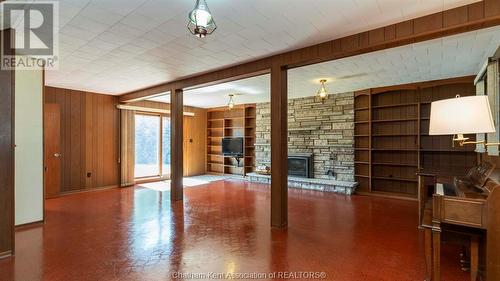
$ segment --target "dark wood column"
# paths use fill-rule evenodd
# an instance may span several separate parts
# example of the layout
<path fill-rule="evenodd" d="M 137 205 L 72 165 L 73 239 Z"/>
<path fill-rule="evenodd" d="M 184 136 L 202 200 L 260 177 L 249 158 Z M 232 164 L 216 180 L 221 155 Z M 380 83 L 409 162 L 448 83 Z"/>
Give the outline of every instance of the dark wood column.
<path fill-rule="evenodd" d="M 0 258 L 14 254 L 14 163 L 14 71 L 0 68 L 0 159 L 0 242 Z M 3 36 L 3 33 L 10 33 L 9 30 L 0 31 L 0 36 Z M 5 36 L 6 40 L 11 36 Z M 10 45 L 10 41 L 5 43 Z"/>
<path fill-rule="evenodd" d="M 183 200 L 183 187 L 182 183 L 183 173 L 183 91 L 180 89 L 172 89 L 171 92 L 171 202 Z"/>
<path fill-rule="evenodd" d="M 287 69 L 276 64 L 272 66 L 271 71 L 271 174 L 271 227 L 285 228 L 287 225 L 288 212 L 287 214 L 287 190 L 288 186 L 287 181 L 288 164 L 287 159 L 288 153 L 287 110 Z"/>

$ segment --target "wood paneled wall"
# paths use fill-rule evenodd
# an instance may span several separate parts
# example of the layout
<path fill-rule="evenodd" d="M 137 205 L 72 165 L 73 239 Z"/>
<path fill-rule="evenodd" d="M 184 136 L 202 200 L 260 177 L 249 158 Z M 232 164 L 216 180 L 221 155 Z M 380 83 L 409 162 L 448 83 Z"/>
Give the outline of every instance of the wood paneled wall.
<path fill-rule="evenodd" d="M 61 193 L 65 193 L 100 188 L 119 186 L 119 115 L 119 111 L 116 107 L 119 99 L 115 96 L 59 88 L 45 87 L 45 103 L 58 103 L 61 108 L 61 142 L 62 164 Z"/>
<path fill-rule="evenodd" d="M 183 147 L 184 157 L 183 164 L 184 176 L 188 176 L 201 175 L 206 173 L 206 161 L 207 137 L 206 133 L 207 119 L 207 110 L 202 108 L 184 106 L 184 112 L 192 112 L 196 115 L 194 117 L 188 116 L 184 116 L 184 149 Z M 170 104 L 151 101 L 139 101 L 128 104 L 130 105 L 168 110 L 170 109 Z"/>

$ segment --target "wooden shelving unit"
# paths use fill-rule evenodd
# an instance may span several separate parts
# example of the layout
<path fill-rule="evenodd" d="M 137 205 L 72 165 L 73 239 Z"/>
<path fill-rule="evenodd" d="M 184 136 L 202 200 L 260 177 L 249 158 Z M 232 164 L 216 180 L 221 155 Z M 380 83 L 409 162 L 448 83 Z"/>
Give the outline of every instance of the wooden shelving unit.
<path fill-rule="evenodd" d="M 245 176 L 246 174 L 254 171 L 255 161 L 255 147 L 256 115 L 256 108 L 254 103 L 236 106 L 231 110 L 225 107 L 209 109 L 207 123 L 207 172 L 211 174 L 226 175 Z M 222 139 L 226 137 L 244 137 L 244 154 L 240 161 L 239 165 L 233 157 L 222 155 Z"/>
<path fill-rule="evenodd" d="M 475 89 L 471 81 L 448 83 L 436 81 L 432 83 L 420 83 L 398 87 L 371 89 L 355 92 L 355 175 L 359 185 L 358 192 L 363 193 L 369 193 L 374 195 L 410 199 L 417 199 L 417 170 L 433 171 L 441 175 L 462 175 L 472 166 L 476 163 L 475 146 L 468 146 L 452 148 L 451 136 L 429 136 L 430 102 L 438 100 L 452 98 L 458 93 L 462 96 L 475 95 Z M 469 135 L 470 139 L 475 139 L 475 135 Z"/>
<path fill-rule="evenodd" d="M 372 109 L 370 95 L 370 90 L 363 91 L 355 92 L 355 131 L 354 135 L 355 153 L 355 176 L 356 180 L 359 184 L 358 190 L 362 192 L 370 192 L 371 188 L 371 168 L 372 162 L 370 149 L 371 147 L 371 113 Z"/>

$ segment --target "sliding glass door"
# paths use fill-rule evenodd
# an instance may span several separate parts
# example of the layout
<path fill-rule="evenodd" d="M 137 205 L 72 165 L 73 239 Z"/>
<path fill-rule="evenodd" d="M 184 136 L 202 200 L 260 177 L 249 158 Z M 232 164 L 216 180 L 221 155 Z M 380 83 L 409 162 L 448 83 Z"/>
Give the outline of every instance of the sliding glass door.
<path fill-rule="evenodd" d="M 170 118 L 165 116 L 144 114 L 137 113 L 135 116 L 135 178 L 165 177 L 169 177 L 170 173 Z"/>
<path fill-rule="evenodd" d="M 136 114 L 135 119 L 135 178 L 160 176 L 160 169 L 159 165 L 160 161 L 160 120 L 159 116 Z"/>
<path fill-rule="evenodd" d="M 170 118 L 168 117 L 162 117 L 162 176 L 167 177 L 171 176 L 170 175 L 171 170 L 170 169 L 171 155 L 170 153 L 171 149 L 170 142 L 171 144 L 170 134 L 171 130 L 170 129 Z"/>

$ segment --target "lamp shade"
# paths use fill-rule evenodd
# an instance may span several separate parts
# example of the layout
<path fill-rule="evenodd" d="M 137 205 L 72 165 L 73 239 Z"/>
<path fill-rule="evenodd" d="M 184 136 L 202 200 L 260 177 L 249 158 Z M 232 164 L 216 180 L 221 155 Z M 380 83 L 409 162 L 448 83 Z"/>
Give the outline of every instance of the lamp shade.
<path fill-rule="evenodd" d="M 429 132 L 430 135 L 445 135 L 464 134 L 487 133 L 495 132 L 494 124 L 489 103 L 487 96 L 471 96 L 467 97 L 461 97 L 436 101 L 431 103 L 430 123 Z"/>

